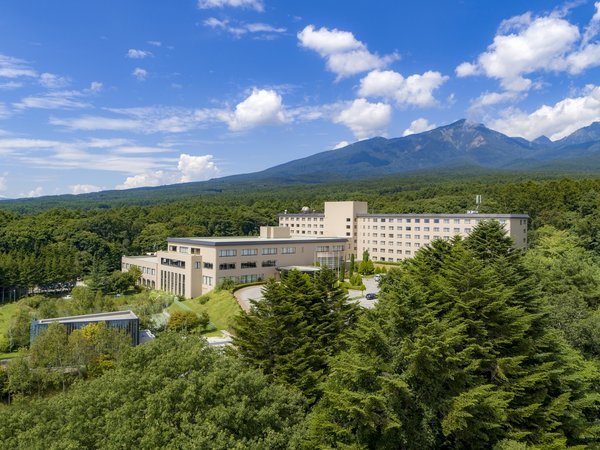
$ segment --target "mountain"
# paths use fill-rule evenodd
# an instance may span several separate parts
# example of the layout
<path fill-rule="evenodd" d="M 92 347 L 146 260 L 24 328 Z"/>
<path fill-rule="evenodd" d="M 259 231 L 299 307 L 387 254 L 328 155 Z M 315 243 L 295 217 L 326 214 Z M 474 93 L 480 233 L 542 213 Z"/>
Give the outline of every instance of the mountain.
<path fill-rule="evenodd" d="M 357 142 L 340 149 L 327 151 L 272 167 L 261 172 L 225 177 L 220 180 L 231 182 L 270 180 L 316 182 L 335 179 L 361 178 L 443 168 L 475 167 L 491 169 L 534 169 L 539 166 L 548 166 L 549 161 L 586 157 L 585 163 L 581 161 L 582 169 L 589 169 L 590 157 L 599 159 L 596 165 L 600 169 L 600 122 L 578 130 L 562 140 L 554 142 L 543 136 L 533 141 L 518 137 L 510 137 L 479 124 L 462 119 L 454 123 L 421 133 L 399 138 L 389 139 L 378 137 Z M 572 164 L 565 165 L 572 170 Z"/>

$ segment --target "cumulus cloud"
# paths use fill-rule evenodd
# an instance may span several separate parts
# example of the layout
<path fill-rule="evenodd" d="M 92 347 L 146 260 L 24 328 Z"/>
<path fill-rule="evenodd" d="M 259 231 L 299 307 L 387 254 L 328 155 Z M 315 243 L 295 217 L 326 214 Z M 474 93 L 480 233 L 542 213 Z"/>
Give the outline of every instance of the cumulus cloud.
<path fill-rule="evenodd" d="M 263 23 L 249 23 L 237 22 L 233 24 L 228 20 L 222 20 L 212 17 L 207 19 L 203 22 L 205 26 L 216 29 L 222 30 L 232 34 L 238 37 L 248 33 L 255 33 L 272 34 L 283 33 L 287 31 L 286 28 L 278 27 Z"/>
<path fill-rule="evenodd" d="M 348 108 L 341 111 L 338 115 L 334 117 L 334 122 L 344 124 L 353 132 L 357 139 L 364 139 L 378 135 L 384 134 L 391 118 L 391 113 L 392 109 L 390 105 L 383 103 L 371 103 L 362 97 L 353 101 Z"/>
<path fill-rule="evenodd" d="M 37 72 L 31 68 L 29 64 L 25 61 L 21 59 L 16 58 L 2 54 L 0 54 L 0 77 L 9 78 L 32 77 L 37 77 Z"/>
<path fill-rule="evenodd" d="M 343 140 L 336 144 L 333 148 L 333 150 L 335 150 L 343 148 L 351 144 L 350 143 L 350 142 Z"/>
<path fill-rule="evenodd" d="M 264 4 L 262 0 L 198 0 L 198 8 L 201 9 L 219 8 L 230 7 L 235 7 L 253 9 L 260 12 L 264 11 Z"/>
<path fill-rule="evenodd" d="M 161 41 L 151 40 L 146 42 L 149 44 L 155 47 L 160 47 L 162 46 L 162 42 Z"/>
<path fill-rule="evenodd" d="M 502 22 L 493 41 L 484 53 L 480 54 L 475 62 L 464 62 L 457 66 L 455 70 L 458 77 L 463 77 L 483 74 L 488 77 L 498 79 L 505 90 L 517 92 L 529 90 L 534 83 L 527 76 L 539 71 L 566 71 L 573 74 L 578 74 L 591 67 L 600 65 L 600 45 L 589 41 L 597 35 L 600 28 L 600 2 L 596 2 L 596 11 L 582 37 L 579 28 L 565 19 L 561 13 L 555 12 L 545 16 L 535 17 L 530 13 L 525 14 L 508 19 Z"/>
<path fill-rule="evenodd" d="M 423 118 L 419 118 L 411 122 L 410 127 L 403 131 L 403 136 L 407 136 L 413 134 L 415 134 L 431 130 L 438 126 L 435 124 L 430 124 L 427 119 Z"/>
<path fill-rule="evenodd" d="M 147 77 L 148 76 L 148 72 L 144 69 L 142 68 L 136 67 L 132 73 L 132 74 L 136 79 L 140 81 L 144 81 Z"/>
<path fill-rule="evenodd" d="M 223 112 L 219 114 L 220 119 L 227 123 L 231 131 L 242 131 L 253 128 L 260 125 L 284 123 L 286 119 L 283 111 L 282 98 L 276 91 L 255 88 L 249 96 L 237 105 L 234 111 L 228 112 Z"/>
<path fill-rule="evenodd" d="M 317 52 L 321 57 L 325 58 L 327 69 L 336 74 L 338 79 L 375 69 L 383 68 L 400 57 L 396 54 L 380 56 L 369 51 L 364 43 L 356 39 L 351 32 L 325 28 L 315 29 L 314 25 L 307 25 L 297 36 L 301 46 Z"/>
<path fill-rule="evenodd" d="M 365 97 L 381 97 L 395 100 L 398 105 L 432 106 L 437 103 L 432 92 L 439 88 L 448 78 L 439 72 L 427 71 L 421 75 L 415 74 L 405 78 L 399 73 L 391 70 L 383 71 L 376 70 L 371 72 L 361 80 L 359 95 Z"/>
<path fill-rule="evenodd" d="M 523 112 L 512 108 L 504 111 L 501 118 L 491 122 L 489 127 L 511 136 L 519 136 L 529 139 L 534 139 L 544 134 L 553 140 L 560 139 L 583 127 L 600 120 L 600 86 L 588 86 L 581 96 L 566 98 L 552 105 L 545 105 L 530 113 Z"/>
<path fill-rule="evenodd" d="M 70 189 L 72 194 L 76 195 L 97 192 L 103 189 L 102 188 L 102 187 L 94 185 L 88 184 L 75 184 L 77 185 L 73 185 L 69 186 Z"/>
<path fill-rule="evenodd" d="M 51 73 L 42 73 L 39 78 L 39 83 L 43 86 L 49 89 L 58 89 L 63 88 L 69 85 L 69 81 L 68 78 L 59 76 Z"/>
<path fill-rule="evenodd" d="M 43 195 L 44 194 L 44 190 L 43 187 L 40 186 L 30 191 L 26 194 L 26 197 L 30 198 L 39 197 Z"/>
<path fill-rule="evenodd" d="M 219 170 L 213 160 L 213 156 L 209 155 L 195 156 L 187 154 L 181 154 L 176 169 L 169 169 L 149 171 L 126 178 L 123 184 L 116 187 L 119 189 L 126 189 L 149 186 L 156 186 L 168 184 L 197 181 L 203 181 L 212 178 L 218 174 Z"/>
<path fill-rule="evenodd" d="M 510 91 L 506 91 L 504 92 L 485 92 L 471 102 L 470 110 L 474 110 L 501 103 L 512 101 L 518 99 L 520 96 L 518 92 Z"/>
<path fill-rule="evenodd" d="M 135 59 L 143 59 L 152 56 L 152 52 L 138 49 L 129 49 L 126 55 L 128 58 Z"/>
<path fill-rule="evenodd" d="M 90 85 L 89 91 L 93 93 L 97 93 L 102 91 L 103 87 L 103 83 L 95 81 L 92 81 Z"/>
<path fill-rule="evenodd" d="M 219 172 L 218 168 L 212 160 L 214 155 L 193 156 L 188 154 L 181 154 L 180 157 L 177 168 L 181 173 L 181 182 L 188 182 L 192 181 L 205 180 L 216 176 Z"/>

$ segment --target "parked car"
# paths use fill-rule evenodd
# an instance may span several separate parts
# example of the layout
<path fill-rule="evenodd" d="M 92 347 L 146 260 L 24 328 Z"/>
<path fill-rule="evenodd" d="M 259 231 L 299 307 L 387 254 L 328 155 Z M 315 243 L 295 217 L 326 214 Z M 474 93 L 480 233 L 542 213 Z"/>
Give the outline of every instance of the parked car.
<path fill-rule="evenodd" d="M 373 300 L 377 298 L 377 294 L 373 293 L 367 293 L 365 297 L 368 300 Z"/>

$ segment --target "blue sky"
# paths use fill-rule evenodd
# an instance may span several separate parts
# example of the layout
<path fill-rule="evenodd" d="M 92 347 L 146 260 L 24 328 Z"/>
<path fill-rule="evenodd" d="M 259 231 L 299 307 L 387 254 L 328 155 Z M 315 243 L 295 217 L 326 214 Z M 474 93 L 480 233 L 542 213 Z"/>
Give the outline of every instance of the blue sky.
<path fill-rule="evenodd" d="M 600 119 L 600 2 L 502 1 L 396 1 L 224 0 L 124 0 L 1 1 L 0 7 L 0 196 L 11 198 L 179 183 L 254 171 L 374 136 L 396 137 L 429 129 L 466 117 L 504 133 L 531 139 L 543 134 L 555 140 Z"/>

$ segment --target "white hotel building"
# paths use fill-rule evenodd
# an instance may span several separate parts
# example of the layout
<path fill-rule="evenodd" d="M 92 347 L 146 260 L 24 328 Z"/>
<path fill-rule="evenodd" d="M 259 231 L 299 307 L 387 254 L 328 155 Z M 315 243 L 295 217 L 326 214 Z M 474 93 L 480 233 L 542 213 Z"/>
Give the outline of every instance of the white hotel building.
<path fill-rule="evenodd" d="M 238 283 L 245 283 L 276 276 L 279 270 L 284 270 L 292 266 L 303 266 L 317 264 L 336 268 L 343 261 L 347 261 L 353 252 L 360 261 L 364 250 L 368 250 L 373 261 L 398 261 L 413 256 L 418 249 L 436 239 L 449 239 L 455 235 L 467 236 L 481 220 L 497 220 L 503 225 L 517 248 L 527 247 L 527 230 L 528 216 L 523 214 L 368 214 L 366 202 L 325 202 L 323 214 L 304 209 L 298 214 L 289 213 L 279 214 L 279 227 L 261 227 L 260 237 L 215 237 L 167 238 L 167 249 L 151 256 L 123 256 L 122 261 L 122 270 L 127 271 L 132 265 L 142 269 L 141 285 L 170 292 L 189 298 L 198 296 L 208 292 L 225 279 L 231 279 Z"/>

